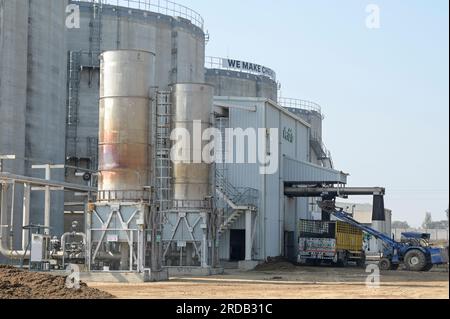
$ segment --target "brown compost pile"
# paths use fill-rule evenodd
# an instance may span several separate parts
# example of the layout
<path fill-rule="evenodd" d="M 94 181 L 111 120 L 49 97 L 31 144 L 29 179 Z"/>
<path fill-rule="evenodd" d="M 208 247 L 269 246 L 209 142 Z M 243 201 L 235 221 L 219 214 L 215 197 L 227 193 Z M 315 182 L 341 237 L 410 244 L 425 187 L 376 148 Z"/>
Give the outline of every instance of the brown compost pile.
<path fill-rule="evenodd" d="M 66 288 L 66 277 L 62 276 L 57 276 L 46 273 L 31 272 L 13 267 L 0 265 L 0 299 L 110 299 L 114 296 L 100 290 L 88 287 L 85 283 L 81 282 L 79 290 Z"/>

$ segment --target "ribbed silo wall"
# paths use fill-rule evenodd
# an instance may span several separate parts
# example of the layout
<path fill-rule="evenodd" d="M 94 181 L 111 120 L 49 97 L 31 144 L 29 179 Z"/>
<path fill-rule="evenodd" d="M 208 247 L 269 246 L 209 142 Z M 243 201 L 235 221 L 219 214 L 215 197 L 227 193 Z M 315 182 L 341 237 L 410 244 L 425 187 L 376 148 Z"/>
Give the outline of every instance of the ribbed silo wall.
<path fill-rule="evenodd" d="M 65 24 L 67 1 L 41 0 L 30 0 L 29 5 L 28 38 L 28 65 L 25 152 L 26 157 L 33 159 L 33 163 L 29 163 L 26 171 L 27 175 L 44 178 L 44 170 L 37 170 L 29 168 L 31 164 L 64 164 L 65 160 L 66 80 L 67 63 L 66 58 Z M 51 219 L 52 235 L 60 235 L 63 231 L 64 193 L 60 191 L 52 193 Z M 42 223 L 44 200 L 44 192 L 32 192 L 31 223 Z M 64 180 L 64 170 L 56 169 L 51 172 L 53 180 Z"/>
<path fill-rule="evenodd" d="M 4 0 L 0 0 L 0 110 L 0 155 L 16 155 L 23 159 L 25 156 L 25 149 L 26 109 L 27 99 L 26 95 L 27 89 L 27 68 L 28 28 L 28 1 L 22 0 L 16 1 Z M 19 174 L 24 174 L 24 165 L 23 160 L 3 161 L 3 170 Z"/>
<path fill-rule="evenodd" d="M 64 25 L 67 1 L 41 0 L 0 0 L 0 154 L 15 154 L 18 159 L 4 162 L 3 170 L 18 174 L 39 177 L 44 177 L 44 170 L 31 170 L 32 164 L 64 164 L 65 160 L 66 70 L 67 66 L 64 52 L 66 52 Z M 63 192 L 52 192 L 51 219 L 52 234 L 57 235 L 63 233 Z M 31 201 L 31 223 L 43 225 L 44 199 L 43 192 L 33 191 Z M 22 187 L 17 187 L 15 195 L 15 217 L 14 248 L 20 248 L 21 234 Z M 64 180 L 64 170 L 52 172 L 52 179 Z"/>
<path fill-rule="evenodd" d="M 215 96 L 253 97 L 261 97 L 270 99 L 277 102 L 278 90 L 276 82 L 266 77 L 234 71 L 215 69 L 206 69 L 206 82 L 215 87 Z"/>
<path fill-rule="evenodd" d="M 19 1 L 0 0 L 0 155 L 15 155 L 20 159 L 14 160 L 4 160 L 2 170 L 22 175 L 26 172 L 24 170 L 25 144 L 26 114 L 27 70 L 28 25 L 28 1 L 23 0 Z M 14 203 L 15 207 L 20 207 L 22 190 L 19 190 L 17 198 Z M 20 244 L 20 236 L 17 228 L 14 244 L 16 245 Z M 0 262 L 5 262 L 5 257 L 0 255 Z M 7 244 L 9 239 L 3 238 L 3 243 Z M 3 220 L 3 224 L 9 223 L 9 220 Z M 15 214 L 20 213 L 19 209 L 15 209 Z M 7 205 L 7 211 L 11 209 L 11 205 Z M 7 212 L 6 216 L 11 215 Z M 11 196 L 10 192 L 7 196 Z"/>

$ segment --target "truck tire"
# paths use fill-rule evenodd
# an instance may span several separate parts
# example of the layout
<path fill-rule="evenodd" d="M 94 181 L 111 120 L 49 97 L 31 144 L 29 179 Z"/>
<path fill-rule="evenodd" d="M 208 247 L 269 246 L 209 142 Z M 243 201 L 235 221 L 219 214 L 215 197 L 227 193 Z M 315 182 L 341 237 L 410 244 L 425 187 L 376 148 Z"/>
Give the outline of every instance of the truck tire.
<path fill-rule="evenodd" d="M 426 255 L 421 251 L 417 249 L 413 249 L 409 251 L 405 254 L 404 261 L 407 270 L 412 271 L 421 271 L 425 269 L 427 265 Z"/>
<path fill-rule="evenodd" d="M 399 264 L 391 264 L 391 266 L 390 270 L 396 271 L 396 269 L 397 271 L 400 265 L 401 264 Z"/>
<path fill-rule="evenodd" d="M 358 267 L 363 268 L 366 266 L 366 257 L 364 253 L 363 255 L 362 253 L 361 258 L 357 259 L 356 264 Z"/>
<path fill-rule="evenodd" d="M 348 256 L 347 252 L 342 252 L 340 255 L 339 261 L 338 262 L 338 266 L 341 267 L 347 267 L 348 265 Z"/>
<path fill-rule="evenodd" d="M 390 260 L 390 259 L 384 257 L 383 259 L 382 257 L 378 264 L 380 269 L 383 270 L 391 270 L 392 264 Z"/>
<path fill-rule="evenodd" d="M 426 272 L 431 270 L 432 269 L 434 265 L 430 263 L 431 264 L 427 264 L 422 270 L 422 271 Z"/>

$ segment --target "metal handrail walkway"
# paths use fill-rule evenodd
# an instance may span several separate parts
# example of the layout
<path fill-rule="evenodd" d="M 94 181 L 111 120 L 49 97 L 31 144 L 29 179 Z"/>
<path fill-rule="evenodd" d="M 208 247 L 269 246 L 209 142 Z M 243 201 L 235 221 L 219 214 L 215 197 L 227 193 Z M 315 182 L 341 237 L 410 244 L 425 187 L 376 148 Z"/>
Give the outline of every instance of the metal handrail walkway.
<path fill-rule="evenodd" d="M 96 3 L 100 5 L 110 5 L 119 7 L 123 7 L 157 13 L 166 15 L 174 17 L 180 17 L 188 20 L 194 25 L 204 30 L 204 20 L 201 15 L 197 12 L 183 5 L 167 0 L 77 0 L 73 2 L 85 2 Z"/>

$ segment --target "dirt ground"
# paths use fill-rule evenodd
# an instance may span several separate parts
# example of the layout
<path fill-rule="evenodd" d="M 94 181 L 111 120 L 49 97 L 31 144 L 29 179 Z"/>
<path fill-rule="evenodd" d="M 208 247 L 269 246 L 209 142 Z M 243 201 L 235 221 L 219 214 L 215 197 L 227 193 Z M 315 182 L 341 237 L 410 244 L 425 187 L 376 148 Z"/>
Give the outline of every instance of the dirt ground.
<path fill-rule="evenodd" d="M 138 284 L 119 284 L 93 283 L 88 285 L 103 290 L 119 298 L 148 299 L 248 299 L 252 298 L 265 299 L 324 299 L 333 298 L 356 299 L 370 298 L 407 299 L 413 298 L 422 299 L 449 299 L 449 274 L 447 269 L 437 269 L 430 272 L 410 272 L 401 270 L 380 272 L 380 288 L 370 288 L 366 286 L 367 274 L 364 269 L 357 268 L 309 267 L 284 265 L 281 270 L 271 267 L 261 267 L 257 270 L 244 272 L 234 269 L 227 269 L 225 274 L 208 277 L 182 277 L 172 278 L 167 282 Z"/>
<path fill-rule="evenodd" d="M 103 291 L 88 287 L 85 283 L 81 283 L 79 290 L 69 289 L 65 287 L 66 277 L 50 275 L 51 274 L 24 271 L 10 266 L 4 266 L 0 265 L 0 299 L 104 299 L 113 298 L 113 296 Z"/>

